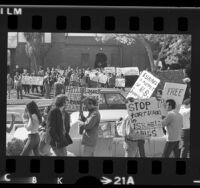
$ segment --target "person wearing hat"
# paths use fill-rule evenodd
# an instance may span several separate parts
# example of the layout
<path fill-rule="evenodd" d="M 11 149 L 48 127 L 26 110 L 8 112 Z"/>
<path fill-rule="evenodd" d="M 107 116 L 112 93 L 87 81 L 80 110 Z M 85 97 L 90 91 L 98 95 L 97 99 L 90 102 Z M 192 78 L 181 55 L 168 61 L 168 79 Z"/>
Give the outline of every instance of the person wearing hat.
<path fill-rule="evenodd" d="M 89 112 L 88 116 L 85 118 L 81 118 L 86 120 L 84 121 L 80 121 L 79 124 L 80 127 L 83 131 L 82 143 L 83 147 L 83 156 L 94 156 L 95 148 L 97 144 L 98 134 L 98 129 L 100 122 L 100 114 L 98 110 L 98 103 L 96 99 L 92 98 L 88 98 L 86 101 L 86 106 Z"/>

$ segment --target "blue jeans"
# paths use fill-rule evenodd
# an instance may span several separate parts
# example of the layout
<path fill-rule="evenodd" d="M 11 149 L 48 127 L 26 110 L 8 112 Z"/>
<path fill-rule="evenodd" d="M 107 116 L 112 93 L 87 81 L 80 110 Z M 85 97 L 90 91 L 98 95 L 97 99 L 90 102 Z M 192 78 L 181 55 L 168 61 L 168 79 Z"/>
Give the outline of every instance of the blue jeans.
<path fill-rule="evenodd" d="M 40 156 L 39 150 L 38 147 L 39 149 L 40 138 L 38 133 L 34 133 L 36 134 L 30 134 L 28 135 L 28 139 L 23 149 L 23 150 L 20 155 L 23 156 L 29 156 L 32 151 L 33 151 L 34 155 L 36 156 Z"/>

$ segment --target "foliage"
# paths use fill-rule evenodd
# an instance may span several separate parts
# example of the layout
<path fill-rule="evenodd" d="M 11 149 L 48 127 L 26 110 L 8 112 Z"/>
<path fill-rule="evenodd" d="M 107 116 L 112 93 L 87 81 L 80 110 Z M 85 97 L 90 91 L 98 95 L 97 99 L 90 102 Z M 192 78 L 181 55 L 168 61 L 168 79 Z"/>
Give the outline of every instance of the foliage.
<path fill-rule="evenodd" d="M 20 155 L 21 151 L 22 152 L 24 145 L 24 141 L 23 141 L 19 139 L 14 138 L 9 142 L 8 143 L 8 144 L 6 148 L 6 155 L 9 156 L 16 156 Z"/>
<path fill-rule="evenodd" d="M 31 65 L 31 69 L 37 72 L 39 66 L 44 64 L 44 59 L 48 51 L 48 49 L 44 42 L 44 33 L 32 33 L 26 32 L 25 31 L 24 36 L 26 39 L 26 41 L 25 50 L 27 54 L 30 59 Z"/>
<path fill-rule="evenodd" d="M 135 41 L 136 38 L 140 40 L 140 42 L 143 37 L 143 43 L 148 50 L 147 50 L 147 54 L 152 54 L 153 58 L 156 62 L 156 67 L 157 65 L 160 60 L 164 63 L 162 64 L 167 64 L 171 66 L 171 68 L 175 67 L 184 68 L 189 64 L 190 66 L 191 62 L 191 36 L 189 35 L 184 35 L 164 34 L 98 34 L 95 40 L 105 42 L 110 39 L 114 39 L 120 43 L 130 45 L 134 45 Z M 175 66 L 172 64 L 179 64 L 179 66 Z M 150 49 L 147 45 L 148 44 L 150 45 Z M 151 48 L 151 52 L 148 52 L 149 49 L 150 50 Z"/>

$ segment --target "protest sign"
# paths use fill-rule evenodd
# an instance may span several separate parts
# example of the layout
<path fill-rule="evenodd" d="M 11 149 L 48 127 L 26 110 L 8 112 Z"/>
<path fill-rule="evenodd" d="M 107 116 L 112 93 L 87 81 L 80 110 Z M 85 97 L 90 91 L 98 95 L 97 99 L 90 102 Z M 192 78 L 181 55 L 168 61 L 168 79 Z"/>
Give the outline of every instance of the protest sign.
<path fill-rule="evenodd" d="M 66 108 L 68 109 L 66 110 L 73 111 L 79 111 L 80 107 L 81 97 L 81 92 L 83 92 L 83 96 L 85 97 L 94 98 L 98 101 L 99 104 L 100 100 L 100 93 L 101 89 L 97 88 L 88 88 L 73 86 L 68 86 L 66 87 L 66 91 L 65 93 L 67 96 L 69 100 L 69 104 L 67 104 Z"/>
<path fill-rule="evenodd" d="M 144 99 L 150 98 L 152 94 L 157 86 L 159 84 L 160 80 L 147 71 L 143 71 L 131 89 L 126 98 L 130 97 Z"/>
<path fill-rule="evenodd" d="M 22 76 L 22 84 L 25 85 L 39 85 L 39 86 L 43 85 L 43 81 L 44 77 L 34 76 Z"/>
<path fill-rule="evenodd" d="M 106 84 L 108 79 L 109 78 L 105 75 L 101 73 L 100 75 L 99 73 L 99 83 Z"/>
<path fill-rule="evenodd" d="M 157 99 L 153 98 L 148 98 L 150 99 L 137 99 L 133 101 L 135 102 L 128 102 L 127 107 L 129 118 L 129 122 L 128 122 L 131 127 L 131 132 L 133 139 L 144 139 L 152 137 L 161 137 L 165 134 L 163 134 L 162 123 L 161 111 L 158 107 Z"/>
<path fill-rule="evenodd" d="M 105 73 L 108 74 L 110 73 L 115 74 L 116 71 L 115 67 L 105 67 L 104 70 Z"/>
<path fill-rule="evenodd" d="M 182 104 L 185 93 L 187 86 L 186 84 L 171 83 L 167 82 L 166 81 L 164 88 L 162 98 L 166 101 L 168 99 L 174 99 L 176 103 L 177 106 Z"/>
<path fill-rule="evenodd" d="M 125 76 L 139 75 L 139 71 L 138 67 L 119 67 L 115 69 L 117 70 L 116 71 L 117 75 L 121 75 L 122 74 Z"/>
<path fill-rule="evenodd" d="M 115 81 L 115 87 L 125 87 L 125 79 L 123 78 L 117 78 Z"/>

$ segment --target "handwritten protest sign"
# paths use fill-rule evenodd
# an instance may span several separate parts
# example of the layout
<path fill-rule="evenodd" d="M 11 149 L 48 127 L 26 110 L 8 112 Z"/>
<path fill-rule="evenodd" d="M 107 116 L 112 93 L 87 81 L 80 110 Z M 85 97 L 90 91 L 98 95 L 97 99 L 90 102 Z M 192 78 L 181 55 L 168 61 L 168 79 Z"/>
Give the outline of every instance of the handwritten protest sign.
<path fill-rule="evenodd" d="M 125 87 L 125 79 L 123 78 L 117 78 L 115 81 L 115 87 Z"/>
<path fill-rule="evenodd" d="M 43 83 L 44 77 L 34 76 L 22 76 L 22 84 L 25 85 L 39 85 L 39 86 L 43 85 Z"/>
<path fill-rule="evenodd" d="M 162 137 L 163 135 L 162 122 L 161 112 L 159 108 L 158 107 L 157 100 L 154 98 L 150 98 L 148 99 L 143 99 L 139 100 L 139 99 L 134 100 L 134 102 L 128 102 L 127 107 L 129 118 L 129 123 L 131 127 L 130 131 L 131 130 L 130 134 L 132 135 L 133 139 L 144 139 L 152 137 Z"/>
<path fill-rule="evenodd" d="M 115 70 L 116 71 L 115 67 L 105 67 L 104 70 L 105 73 L 108 74 L 110 73 L 115 74 Z"/>
<path fill-rule="evenodd" d="M 158 85 L 160 81 L 160 80 L 147 71 L 143 71 L 131 89 L 126 98 L 130 97 L 144 99 L 150 98 L 155 89 Z"/>
<path fill-rule="evenodd" d="M 107 84 L 106 83 L 108 79 L 108 77 L 107 76 L 103 74 L 99 74 L 99 82 L 103 84 Z"/>
<path fill-rule="evenodd" d="M 116 70 L 117 75 L 119 75 L 123 74 L 124 76 L 139 75 L 139 71 L 138 67 L 117 67 Z"/>
<path fill-rule="evenodd" d="M 81 92 L 83 92 L 83 96 L 85 97 L 94 98 L 98 101 L 99 104 L 100 100 L 100 95 L 101 89 L 97 88 L 88 88 L 73 86 L 68 86 L 66 87 L 66 91 L 65 93 L 67 96 L 69 100 L 69 104 L 67 104 L 66 108 L 68 109 L 66 110 L 73 111 L 79 111 L 80 107 L 81 96 Z"/>
<path fill-rule="evenodd" d="M 171 83 L 167 82 L 166 81 L 164 88 L 162 98 L 166 101 L 168 99 L 174 99 L 176 103 L 177 106 L 182 104 L 185 93 L 187 86 L 186 84 Z"/>

